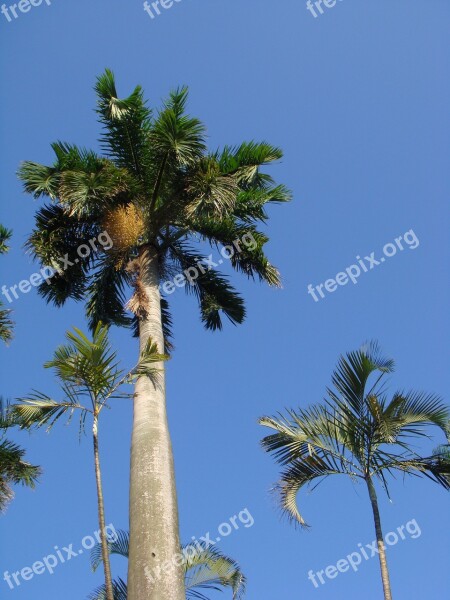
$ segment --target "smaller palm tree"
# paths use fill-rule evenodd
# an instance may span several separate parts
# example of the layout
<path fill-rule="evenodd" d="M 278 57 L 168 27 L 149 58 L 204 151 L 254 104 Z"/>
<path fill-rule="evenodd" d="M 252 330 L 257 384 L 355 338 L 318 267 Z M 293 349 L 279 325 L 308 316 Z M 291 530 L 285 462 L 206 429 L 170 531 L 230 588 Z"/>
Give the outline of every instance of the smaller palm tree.
<path fill-rule="evenodd" d="M 297 506 L 297 494 L 304 486 L 317 483 L 331 475 L 347 475 L 355 482 L 363 482 L 367 487 L 373 513 L 385 600 L 392 598 L 375 482 L 379 483 L 388 494 L 387 476 L 399 473 L 426 477 L 448 490 L 450 486 L 450 457 L 440 448 L 425 458 L 414 450 L 413 443 L 427 435 L 425 428 L 433 424 L 448 434 L 450 411 L 438 396 L 417 392 L 397 392 L 388 400 L 383 379 L 394 370 L 394 361 L 382 358 L 377 344 L 373 342 L 358 350 L 341 357 L 332 379 L 334 389 L 327 389 L 328 399 L 323 403 L 273 418 L 263 416 L 259 423 L 276 431 L 262 440 L 263 449 L 274 455 L 278 463 L 284 466 L 280 481 L 276 487 L 282 510 L 295 522 L 307 526 Z"/>
<path fill-rule="evenodd" d="M 19 484 L 34 488 L 38 477 L 42 470 L 37 466 L 32 465 L 24 460 L 25 450 L 5 437 L 10 428 L 22 425 L 20 419 L 13 415 L 7 402 L 0 398 L 0 512 L 4 511 L 7 505 L 15 495 L 10 485 Z"/>
<path fill-rule="evenodd" d="M 133 394 L 121 392 L 123 384 L 134 382 L 137 377 L 144 376 L 149 377 L 154 386 L 158 386 L 158 373 L 153 364 L 167 359 L 166 355 L 158 354 L 155 346 L 150 339 L 141 355 L 139 362 L 132 370 L 125 372 L 119 368 L 116 352 L 112 351 L 108 338 L 108 328 L 100 323 L 94 330 L 92 341 L 78 329 L 66 334 L 69 344 L 60 346 L 55 352 L 53 359 L 45 364 L 45 368 L 54 368 L 64 396 L 62 400 L 55 400 L 40 392 L 34 392 L 30 397 L 21 399 L 22 403 L 14 406 L 14 412 L 23 427 L 41 427 L 45 425 L 49 431 L 59 419 L 66 416 L 70 422 L 75 413 L 79 412 L 79 426 L 80 434 L 84 432 L 87 417 L 91 417 L 97 492 L 98 514 L 105 579 L 106 600 L 114 600 L 113 586 L 109 558 L 100 459 L 98 430 L 100 414 L 110 400 L 120 398 L 131 398 Z"/>
<path fill-rule="evenodd" d="M 237 562 L 225 555 L 216 548 L 211 548 L 199 544 L 191 545 L 182 546 L 180 552 L 185 558 L 184 562 L 185 586 L 187 600 L 208 600 L 207 596 L 203 594 L 202 590 L 213 590 L 222 591 L 228 588 L 232 590 L 233 600 L 241 600 L 245 592 L 246 580 Z M 108 542 L 109 553 L 119 555 L 128 559 L 129 553 L 129 533 L 124 531 L 118 531 L 115 539 Z M 119 578 L 113 582 L 114 594 L 114 600 L 127 600 L 127 584 Z M 91 551 L 91 566 L 94 573 L 99 566 L 103 559 L 101 545 L 97 544 Z M 106 600 L 104 584 L 96 590 L 89 596 L 89 600 Z"/>
<path fill-rule="evenodd" d="M 9 316 L 11 311 L 3 308 L 3 304 L 0 299 L 0 339 L 7 343 L 11 340 L 12 336 L 12 328 L 13 324 Z M 0 224 L 0 254 L 5 254 L 9 249 L 7 243 L 11 237 L 12 232 Z"/>
<path fill-rule="evenodd" d="M 7 402 L 0 398 L 0 512 L 3 512 L 14 495 L 11 485 L 16 484 L 22 484 L 33 488 L 40 473 L 40 468 L 23 460 L 25 452 L 21 447 L 6 439 L 6 434 L 9 428 L 22 425 L 20 419 L 13 415 Z M 0 339 L 6 343 L 11 340 L 13 324 L 9 316 L 11 311 L 4 308 L 0 300 Z M 6 253 L 9 249 L 7 243 L 13 233 L 0 224 L 0 254 Z"/>

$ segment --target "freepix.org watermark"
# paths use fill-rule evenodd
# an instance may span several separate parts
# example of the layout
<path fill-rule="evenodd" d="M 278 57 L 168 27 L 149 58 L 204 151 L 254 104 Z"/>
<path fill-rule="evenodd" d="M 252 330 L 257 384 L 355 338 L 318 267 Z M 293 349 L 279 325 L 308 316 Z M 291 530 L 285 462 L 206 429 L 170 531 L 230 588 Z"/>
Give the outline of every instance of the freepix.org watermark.
<path fill-rule="evenodd" d="M 93 238 L 86 243 L 77 247 L 77 257 L 69 257 L 68 253 L 63 257 L 61 257 L 53 262 L 52 266 L 45 266 L 38 272 L 34 273 L 27 279 L 22 280 L 18 284 L 8 287 L 4 284 L 1 289 L 1 294 L 6 298 L 9 303 L 19 299 L 19 293 L 26 294 L 39 285 L 45 280 L 48 285 L 52 277 L 57 273 L 62 273 L 71 267 L 79 263 L 81 259 L 85 259 L 90 256 L 92 250 L 97 251 L 98 249 L 97 243 L 105 250 L 110 250 L 113 246 L 113 241 L 107 232 L 103 231 L 95 238 Z"/>
<path fill-rule="evenodd" d="M 17 3 L 11 4 L 8 8 L 6 4 L 2 4 L 0 10 L 9 23 L 14 19 L 19 18 L 19 13 L 27 13 L 34 7 L 38 7 L 44 3 L 48 6 L 52 5 L 51 4 L 51 0 L 21 0 Z"/>
<path fill-rule="evenodd" d="M 181 552 L 174 555 L 171 560 L 166 561 L 160 565 L 152 572 L 146 566 L 146 574 L 153 583 L 160 578 L 164 572 L 165 575 L 174 569 L 184 565 L 209 548 L 220 542 L 223 538 L 227 537 L 237 530 L 239 530 L 241 525 L 248 529 L 254 525 L 254 519 L 248 508 L 243 508 L 238 514 L 231 517 L 226 521 L 220 524 L 217 529 L 218 535 L 211 536 L 211 532 L 207 532 L 205 535 L 198 538 L 192 537 L 192 542 L 183 548 Z"/>
<path fill-rule="evenodd" d="M 333 293 L 341 286 L 345 286 L 350 281 L 356 285 L 360 276 L 364 273 L 366 273 L 385 262 L 386 258 L 390 258 L 396 255 L 398 251 L 402 251 L 407 247 L 411 250 L 416 249 L 420 244 L 419 240 L 413 230 L 411 229 L 395 239 L 395 243 L 390 242 L 384 245 L 383 250 L 383 256 L 378 259 L 374 257 L 376 252 L 372 252 L 363 258 L 356 256 L 357 264 L 353 264 L 348 267 L 344 271 L 337 273 L 334 279 L 329 279 L 322 283 L 315 286 L 309 283 L 307 290 L 314 300 L 316 302 L 325 297 L 324 288 L 327 293 Z"/>
<path fill-rule="evenodd" d="M 31 567 L 26 566 L 21 569 L 14 572 L 5 571 L 3 578 L 11 590 L 19 586 L 24 582 L 30 581 L 33 577 L 48 573 L 52 575 L 58 566 L 66 563 L 87 551 L 91 550 L 97 543 L 101 543 L 101 532 L 98 530 L 91 535 L 85 536 L 81 541 L 81 548 L 75 551 L 73 543 L 61 548 L 55 545 L 52 553 L 33 563 Z M 108 524 L 105 529 L 108 541 L 113 542 L 117 540 L 117 533 L 113 524 Z"/>
<path fill-rule="evenodd" d="M 310 12 L 313 17 L 316 18 L 320 15 L 323 15 L 325 11 L 323 7 L 327 8 L 327 9 L 335 7 L 338 1 L 338 0 L 311 0 L 307 0 L 306 7 Z M 339 0 L 340 2 L 343 0 Z"/>
<path fill-rule="evenodd" d="M 358 550 L 351 553 L 344 558 L 337 561 L 336 565 L 330 565 L 325 568 L 314 573 L 312 569 L 308 573 L 308 578 L 316 588 L 326 584 L 325 576 L 329 580 L 335 579 L 339 574 L 349 572 L 351 568 L 355 572 L 357 572 L 364 559 L 366 561 L 376 556 L 379 552 L 377 541 L 376 540 L 371 543 L 364 546 L 360 543 L 358 545 Z M 411 539 L 416 539 L 421 536 L 421 530 L 416 520 L 414 519 L 399 527 L 394 531 L 387 533 L 384 537 L 384 548 L 396 545 L 399 541 L 407 539 L 407 533 Z"/>
<path fill-rule="evenodd" d="M 183 0 L 156 0 L 152 2 L 146 0 L 143 5 L 144 7 L 144 11 L 148 14 L 151 19 L 155 19 L 156 17 L 161 15 L 161 9 L 167 10 L 173 7 L 175 3 L 179 3 Z"/>

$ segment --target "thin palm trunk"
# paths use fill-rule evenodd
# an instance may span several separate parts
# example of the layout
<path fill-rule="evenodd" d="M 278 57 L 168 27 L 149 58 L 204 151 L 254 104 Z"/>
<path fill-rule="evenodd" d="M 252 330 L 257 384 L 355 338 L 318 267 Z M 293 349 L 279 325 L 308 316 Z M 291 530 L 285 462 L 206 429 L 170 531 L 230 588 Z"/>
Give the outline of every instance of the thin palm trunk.
<path fill-rule="evenodd" d="M 131 454 L 130 497 L 130 551 L 128 575 L 128 600 L 185 600 L 184 578 L 182 566 L 175 561 L 180 552 L 178 513 L 173 456 L 166 411 L 164 362 L 155 365 L 160 371 L 156 387 L 148 377 L 140 377 L 137 382 L 134 399 L 134 413 Z M 145 347 L 149 338 L 157 344 L 159 352 L 164 352 L 164 344 L 159 289 L 158 258 L 155 250 L 148 246 L 140 255 L 140 277 L 141 291 L 145 292 L 145 318 L 141 318 L 139 328 L 141 352 Z"/>
<path fill-rule="evenodd" d="M 106 600 L 114 600 L 114 595 L 108 547 L 108 541 L 106 531 L 106 526 L 103 493 L 100 462 L 98 435 L 98 415 L 94 413 L 93 434 L 93 439 L 96 481 L 98 502 L 98 514 L 102 552 L 105 580 Z"/>
<path fill-rule="evenodd" d="M 376 535 L 379 557 L 384 594 L 384 600 L 392 600 L 392 598 L 388 568 L 387 563 L 380 516 L 376 491 L 374 485 L 370 476 L 368 476 L 366 480 L 373 512 Z"/>

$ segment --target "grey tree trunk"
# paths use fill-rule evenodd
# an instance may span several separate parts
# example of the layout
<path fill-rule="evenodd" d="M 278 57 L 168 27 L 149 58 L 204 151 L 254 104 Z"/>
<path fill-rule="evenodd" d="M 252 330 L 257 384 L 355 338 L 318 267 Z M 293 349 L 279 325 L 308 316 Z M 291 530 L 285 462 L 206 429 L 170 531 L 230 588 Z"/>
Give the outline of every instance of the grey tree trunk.
<path fill-rule="evenodd" d="M 134 398 L 134 413 L 131 454 L 130 497 L 130 543 L 128 577 L 128 600 L 185 600 L 184 574 L 180 558 L 180 547 L 178 513 L 173 456 L 166 411 L 164 362 L 155 365 L 160 371 L 156 388 L 148 377 L 140 377 L 137 381 Z M 144 349 L 149 338 L 157 344 L 159 352 L 164 353 L 164 343 L 160 301 L 158 263 L 156 251 L 149 246 L 140 255 L 140 274 L 141 292 L 145 291 L 146 317 L 140 320 L 140 349 Z"/>
<path fill-rule="evenodd" d="M 384 600 L 392 600 L 390 581 L 387 563 L 380 516 L 376 492 L 372 479 L 368 476 L 366 480 L 373 512 L 375 527 L 377 543 L 379 554 L 379 558 L 384 595 Z"/>
<path fill-rule="evenodd" d="M 98 435 L 98 415 L 94 413 L 93 432 L 94 458 L 95 464 L 95 470 L 97 490 L 98 506 L 98 515 L 102 553 L 105 580 L 106 600 L 114 600 L 114 596 L 109 555 L 105 516 L 103 492 L 101 474 Z"/>

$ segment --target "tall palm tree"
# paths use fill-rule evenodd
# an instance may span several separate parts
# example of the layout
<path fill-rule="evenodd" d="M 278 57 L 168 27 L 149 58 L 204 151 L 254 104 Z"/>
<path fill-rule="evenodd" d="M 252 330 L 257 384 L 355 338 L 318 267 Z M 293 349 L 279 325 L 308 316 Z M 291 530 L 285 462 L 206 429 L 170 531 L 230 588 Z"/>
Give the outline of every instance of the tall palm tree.
<path fill-rule="evenodd" d="M 12 499 L 14 495 L 11 484 L 21 484 L 29 487 L 34 488 L 41 471 L 40 467 L 35 466 L 24 460 L 25 450 L 5 437 L 10 429 L 21 425 L 21 421 L 15 416 L 11 412 L 9 404 L 0 397 L 0 512 L 4 511 L 7 505 Z"/>
<path fill-rule="evenodd" d="M 325 402 L 305 409 L 287 411 L 285 415 L 261 418 L 259 422 L 277 432 L 264 438 L 261 445 L 285 468 L 276 487 L 282 510 L 293 520 L 303 526 L 307 526 L 297 506 L 297 494 L 305 485 L 319 483 L 321 479 L 337 474 L 347 475 L 354 481 L 362 481 L 367 488 L 373 513 L 385 600 L 392 598 L 375 481 L 389 494 L 387 476 L 400 473 L 427 477 L 448 490 L 450 486 L 450 459 L 438 450 L 425 458 L 414 450 L 414 443 L 426 436 L 426 426 L 434 425 L 447 432 L 450 415 L 448 407 L 436 395 L 417 392 L 396 392 L 389 400 L 386 394 L 384 378 L 394 370 L 394 361 L 383 358 L 376 343 L 372 343 L 341 357 L 332 378 L 334 388 L 327 390 L 328 398 Z"/>
<path fill-rule="evenodd" d="M 0 299 L 0 339 L 6 343 L 10 341 L 12 337 L 12 328 L 13 324 L 10 318 L 10 310 L 3 308 L 3 304 Z M 5 254 L 9 249 L 7 243 L 11 237 L 12 232 L 0 224 L 0 254 Z"/>
<path fill-rule="evenodd" d="M 267 222 L 266 204 L 289 201 L 290 193 L 260 169 L 282 158 L 281 150 L 266 143 L 249 142 L 215 151 L 207 151 L 204 124 L 186 114 L 187 88 L 174 90 L 158 112 L 150 111 L 138 86 L 127 99 L 119 99 L 113 74 L 107 69 L 97 80 L 97 113 L 104 132 L 101 138 L 102 155 L 61 142 L 52 145 L 56 158 L 52 167 L 26 161 L 18 171 L 27 193 L 51 200 L 37 212 L 35 229 L 29 240 L 29 247 L 41 264 L 57 266 L 58 272 L 40 286 L 39 291 L 49 301 L 60 307 L 67 299 L 86 300 L 88 316 L 93 327 L 99 322 L 133 327 L 143 349 L 151 337 L 161 353 L 169 348 L 171 320 L 167 298 L 161 295 L 159 286 L 164 283 L 163 292 L 168 295 L 178 286 L 197 298 L 204 327 L 211 330 L 222 329 L 222 314 L 234 324 L 240 324 L 245 318 L 244 301 L 217 268 L 222 259 L 213 260 L 206 249 L 208 245 L 217 250 L 223 246 L 232 268 L 277 287 L 280 282 L 278 271 L 270 264 L 264 252 L 267 236 L 258 229 L 258 224 Z M 136 382 L 131 454 L 129 600 L 184 600 L 183 570 L 177 567 L 153 585 L 144 573 L 172 559 L 180 547 L 176 490 L 172 449 L 167 420 L 164 378 L 157 390 L 144 376 Z M 112 243 L 101 247 L 94 242 L 105 230 Z M 132 314 L 127 314 L 125 306 L 128 290 L 133 294 L 127 305 Z M 81 244 L 87 244 L 83 249 L 84 259 L 79 259 Z"/>
<path fill-rule="evenodd" d="M 55 352 L 52 360 L 46 363 L 44 367 L 54 369 L 63 394 L 63 400 L 55 400 L 41 392 L 35 392 L 28 398 L 22 398 L 22 404 L 16 404 L 12 409 L 23 427 L 41 427 L 45 425 L 49 431 L 60 418 L 65 417 L 70 421 L 75 413 L 79 412 L 79 432 L 84 432 L 87 417 L 92 418 L 92 430 L 98 511 L 102 558 L 104 567 L 106 600 L 114 600 L 113 587 L 108 548 L 99 446 L 99 418 L 102 411 L 111 399 L 124 398 L 132 398 L 131 394 L 120 391 L 124 383 L 131 383 L 139 376 L 144 376 L 156 386 L 158 385 L 158 371 L 152 366 L 166 358 L 156 352 L 156 346 L 150 342 L 141 354 L 139 361 L 135 368 L 126 373 L 119 368 L 116 353 L 111 348 L 108 338 L 108 328 L 99 323 L 94 331 L 92 341 L 78 329 L 66 334 L 69 344 L 60 346 Z"/>
<path fill-rule="evenodd" d="M 233 595 L 233 600 L 241 600 L 245 592 L 246 580 L 237 562 L 225 555 L 216 548 L 210 548 L 203 545 L 191 545 L 182 546 L 180 553 L 185 559 L 183 563 L 186 596 L 186 600 L 208 600 L 207 596 L 203 594 L 201 590 L 222 590 L 230 587 Z M 116 539 L 109 542 L 109 553 L 129 558 L 129 533 L 118 530 Z M 119 578 L 113 582 L 114 592 L 114 600 L 127 600 L 127 584 Z M 102 560 L 101 545 L 96 545 L 91 552 L 91 562 L 92 570 L 96 571 Z M 105 586 L 101 586 L 90 596 L 90 600 L 105 600 Z"/>

